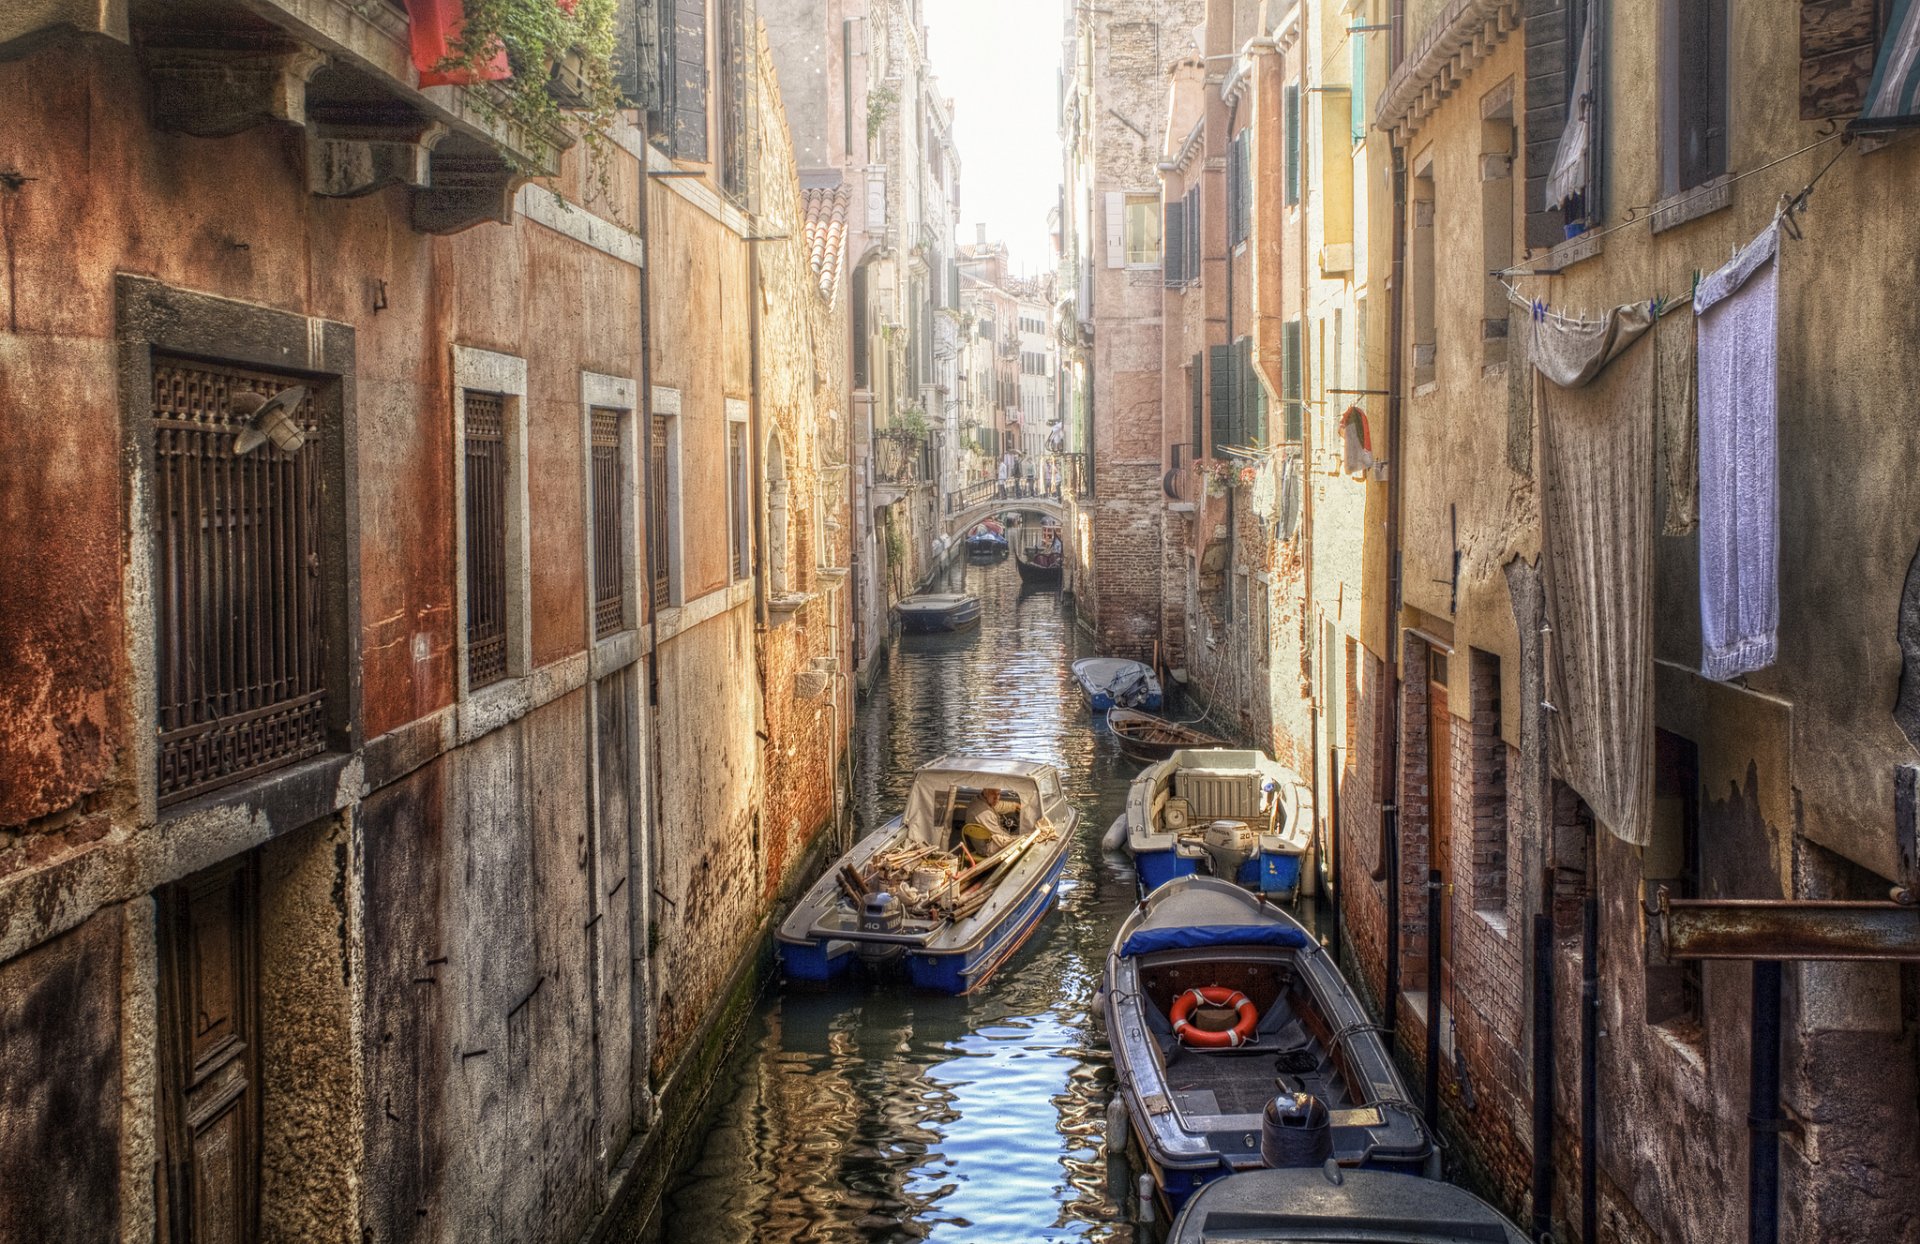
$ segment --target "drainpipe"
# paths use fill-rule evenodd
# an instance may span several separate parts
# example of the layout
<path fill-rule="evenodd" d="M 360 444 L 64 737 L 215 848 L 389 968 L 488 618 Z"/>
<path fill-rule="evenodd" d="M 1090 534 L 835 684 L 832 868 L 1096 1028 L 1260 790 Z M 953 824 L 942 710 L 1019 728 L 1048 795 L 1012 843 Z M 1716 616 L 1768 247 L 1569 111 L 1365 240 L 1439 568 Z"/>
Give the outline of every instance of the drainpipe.
<path fill-rule="evenodd" d="M 767 550 L 766 517 L 761 506 L 755 503 L 765 489 L 763 455 L 761 342 L 762 300 L 758 243 L 776 238 L 749 236 L 744 239 L 747 249 L 748 268 L 747 295 L 749 299 L 749 388 L 748 411 L 750 472 L 754 491 L 750 498 L 745 499 L 750 513 L 756 549 Z M 756 627 L 762 634 L 768 629 L 769 617 L 766 590 L 766 575 L 753 572 Z M 748 569 L 753 570 L 753 559 L 749 559 Z"/>
<path fill-rule="evenodd" d="M 1385 1026 L 1390 1034 L 1397 1028 L 1400 929 L 1398 804 L 1400 700 L 1400 619 L 1402 598 L 1400 526 L 1405 465 L 1401 429 L 1405 377 L 1404 304 L 1405 295 L 1407 186 L 1404 148 L 1397 145 L 1392 150 L 1393 224 L 1391 271 L 1393 296 L 1389 301 L 1390 370 L 1386 445 L 1388 470 L 1387 563 L 1389 575 L 1385 643 L 1388 680 L 1385 733 L 1381 749 L 1384 758 L 1385 788 L 1381 824 L 1382 842 L 1378 857 L 1384 861 L 1387 909 Z M 1401 19 L 1403 5 L 1395 2 L 1395 23 Z"/>
<path fill-rule="evenodd" d="M 647 835 L 635 857 L 646 867 L 629 906 L 635 926 L 630 929 L 630 942 L 645 985 L 634 989 L 642 1048 L 650 1058 L 655 1035 L 650 958 L 656 880 L 662 873 L 659 851 L 661 756 L 659 720 L 660 694 L 658 609 L 651 596 L 656 574 L 652 520 L 655 510 L 652 417 L 651 355 L 653 346 L 650 275 L 656 260 L 655 237 L 651 230 L 651 148 L 643 135 L 636 228 L 641 244 L 642 262 L 639 270 L 640 390 L 637 406 L 646 414 L 645 426 L 636 430 L 642 453 L 646 539 L 641 542 L 641 559 L 645 570 L 644 595 L 647 610 L 649 641 L 646 669 L 647 742 L 646 779 L 641 797 Z M 651 1092 L 646 1099 L 651 1109 Z"/>

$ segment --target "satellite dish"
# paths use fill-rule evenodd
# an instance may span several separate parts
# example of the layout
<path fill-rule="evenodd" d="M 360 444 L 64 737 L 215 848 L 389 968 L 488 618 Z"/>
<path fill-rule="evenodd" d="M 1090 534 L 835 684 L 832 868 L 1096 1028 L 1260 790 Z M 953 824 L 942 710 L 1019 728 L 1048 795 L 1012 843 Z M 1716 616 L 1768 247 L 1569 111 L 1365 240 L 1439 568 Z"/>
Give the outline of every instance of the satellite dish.
<path fill-rule="evenodd" d="M 234 450 L 236 456 L 244 455 L 270 441 L 284 452 L 297 452 L 305 442 L 307 432 L 293 416 L 308 395 L 305 386 L 294 386 L 267 397 L 253 391 L 236 395 L 230 400 L 230 410 L 249 419 L 249 425 L 236 439 Z"/>

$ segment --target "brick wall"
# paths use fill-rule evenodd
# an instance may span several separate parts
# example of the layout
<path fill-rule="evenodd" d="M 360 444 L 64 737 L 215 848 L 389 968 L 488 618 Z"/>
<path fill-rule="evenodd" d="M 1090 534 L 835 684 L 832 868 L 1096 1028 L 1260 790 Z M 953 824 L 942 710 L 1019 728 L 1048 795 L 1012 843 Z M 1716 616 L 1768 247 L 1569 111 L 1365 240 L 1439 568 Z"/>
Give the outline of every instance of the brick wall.
<path fill-rule="evenodd" d="M 1112 463 L 1095 465 L 1095 496 L 1090 503 L 1093 520 L 1093 568 L 1098 600 L 1095 627 L 1096 641 L 1101 651 L 1150 659 L 1161 617 L 1162 509 L 1160 502 L 1160 475 L 1157 464 Z"/>

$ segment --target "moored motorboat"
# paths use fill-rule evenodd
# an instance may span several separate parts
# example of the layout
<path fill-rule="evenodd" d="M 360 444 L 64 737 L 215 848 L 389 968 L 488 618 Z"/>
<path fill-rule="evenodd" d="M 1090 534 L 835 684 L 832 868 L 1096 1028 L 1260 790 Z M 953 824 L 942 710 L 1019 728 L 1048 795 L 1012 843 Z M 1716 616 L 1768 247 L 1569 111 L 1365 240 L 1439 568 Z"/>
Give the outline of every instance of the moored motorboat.
<path fill-rule="evenodd" d="M 978 598 L 969 594 L 951 593 L 937 593 L 905 597 L 896 604 L 895 609 L 902 631 L 913 633 L 929 633 L 953 631 L 978 622 L 982 610 Z"/>
<path fill-rule="evenodd" d="M 1224 741 L 1184 723 L 1170 721 L 1150 713 L 1134 709 L 1114 708 L 1108 712 L 1107 723 L 1123 754 L 1140 761 L 1162 760 L 1181 748 L 1216 748 L 1225 746 Z"/>
<path fill-rule="evenodd" d="M 1245 749 L 1181 749 L 1143 770 L 1130 786 L 1125 807 L 1127 850 L 1133 855 L 1143 893 L 1181 876 L 1206 873 L 1272 894 L 1292 897 L 1304 886 L 1311 892 L 1313 871 L 1306 865 L 1314 840 L 1314 807 L 1311 789 L 1293 772 L 1261 752 Z"/>
<path fill-rule="evenodd" d="M 976 560 L 995 560 L 1006 555 L 1009 549 L 1009 543 L 1003 532 L 997 529 L 997 525 L 982 524 L 969 533 L 965 539 L 966 549 L 970 557 Z"/>
<path fill-rule="evenodd" d="M 1073 661 L 1072 671 L 1094 711 L 1103 712 L 1115 707 L 1158 709 L 1163 703 L 1161 685 L 1151 667 L 1142 662 L 1122 658 L 1096 657 Z"/>
<path fill-rule="evenodd" d="M 1292 1167 L 1262 1170 L 1233 1175 L 1210 1183 L 1191 1198 L 1170 1228 L 1166 1244 L 1197 1244 L 1228 1239 L 1269 1244 L 1323 1244 L 1362 1241 L 1385 1244 L 1526 1244 L 1527 1235 L 1490 1205 L 1460 1187 L 1434 1180 L 1410 1179 L 1398 1174 L 1360 1170 L 1330 1172 L 1325 1169 Z"/>
<path fill-rule="evenodd" d="M 1438 1151 L 1378 1033 L 1328 955 L 1297 921 L 1259 896 L 1216 878 L 1185 877 L 1157 889 L 1123 922 L 1108 957 L 1100 999 L 1128 1133 L 1168 1210 L 1178 1210 L 1202 1183 L 1262 1166 L 1337 1164 L 1437 1176 Z"/>
<path fill-rule="evenodd" d="M 822 982 L 842 976 L 857 962 L 876 968 L 903 967 L 915 987 L 965 995 L 983 984 L 1032 932 L 1054 900 L 1079 815 L 1062 793 L 1057 771 L 1049 764 L 1029 760 L 948 755 L 918 770 L 903 813 L 855 845 L 809 891 L 783 923 L 776 938 L 783 970 L 788 980 Z"/>

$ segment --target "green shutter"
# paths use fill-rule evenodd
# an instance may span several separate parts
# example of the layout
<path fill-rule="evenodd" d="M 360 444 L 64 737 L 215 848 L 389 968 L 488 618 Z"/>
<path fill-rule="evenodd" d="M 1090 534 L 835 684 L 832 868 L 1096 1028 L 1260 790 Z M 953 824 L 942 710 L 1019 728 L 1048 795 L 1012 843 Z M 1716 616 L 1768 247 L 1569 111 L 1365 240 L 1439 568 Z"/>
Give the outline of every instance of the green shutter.
<path fill-rule="evenodd" d="M 1290 442 L 1302 440 L 1302 325 L 1299 319 L 1284 322 L 1282 342 L 1282 396 L 1285 403 L 1285 420 L 1284 439 Z"/>
<path fill-rule="evenodd" d="M 1233 426 L 1237 412 L 1237 370 L 1233 347 L 1226 345 L 1209 347 L 1209 358 L 1211 385 L 1211 447 L 1215 457 L 1222 446 L 1236 443 Z"/>
<path fill-rule="evenodd" d="M 1298 85 L 1288 85 L 1284 90 L 1284 113 L 1286 133 L 1285 166 L 1285 202 L 1289 205 L 1299 204 L 1301 196 L 1301 153 L 1302 149 L 1300 89 Z"/>
<path fill-rule="evenodd" d="M 1365 102 L 1366 96 L 1366 73 L 1365 38 L 1349 38 L 1351 51 L 1350 92 L 1352 142 L 1357 145 L 1364 141 L 1366 136 Z"/>
<path fill-rule="evenodd" d="M 1182 285 L 1184 279 L 1183 262 L 1185 255 L 1183 201 L 1168 201 L 1164 207 L 1163 250 L 1164 256 L 1164 283 L 1170 287 Z"/>

